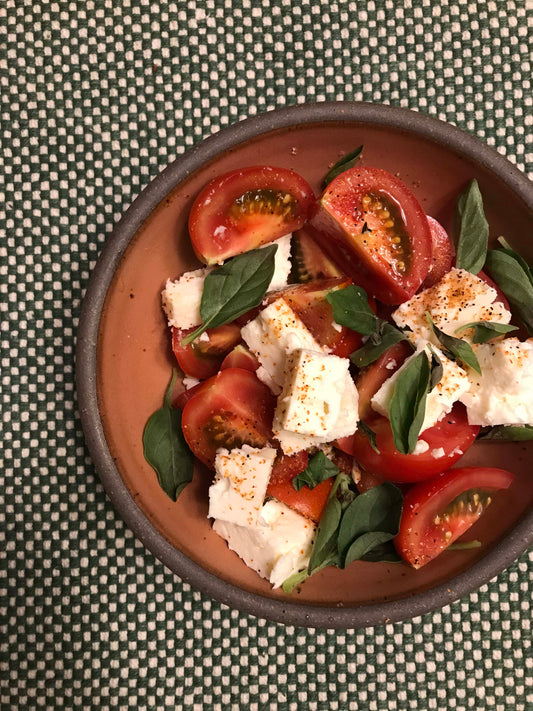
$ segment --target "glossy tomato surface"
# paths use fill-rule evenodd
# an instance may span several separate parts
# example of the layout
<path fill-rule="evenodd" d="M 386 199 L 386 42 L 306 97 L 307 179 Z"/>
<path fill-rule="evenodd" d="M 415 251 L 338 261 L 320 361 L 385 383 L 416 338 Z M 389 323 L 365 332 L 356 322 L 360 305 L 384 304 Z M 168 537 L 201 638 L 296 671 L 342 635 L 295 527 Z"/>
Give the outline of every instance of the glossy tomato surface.
<path fill-rule="evenodd" d="M 229 449 L 241 447 L 244 443 L 257 447 L 264 447 L 273 437 L 271 429 L 276 400 L 269 388 L 259 381 L 253 372 L 244 369 L 230 368 L 221 371 L 203 384 L 198 390 L 186 403 L 182 412 L 182 429 L 187 443 L 194 454 L 209 467 L 213 468 L 217 448 L 224 447 Z"/>
<path fill-rule="evenodd" d="M 484 467 L 464 467 L 449 470 L 430 480 L 413 486 L 405 495 L 399 533 L 395 540 L 395 545 L 402 558 L 415 568 L 419 568 L 431 561 L 462 535 L 475 523 L 490 504 L 495 491 L 509 488 L 514 478 L 513 474 L 503 469 Z"/>
<path fill-rule="evenodd" d="M 183 330 L 172 328 L 172 349 L 181 369 L 186 375 L 203 380 L 217 373 L 225 357 L 235 346 L 240 340 L 240 329 L 238 325 L 231 323 L 208 330 L 193 342 L 185 346 L 181 345 L 181 340 L 195 329 Z"/>
<path fill-rule="evenodd" d="M 398 304 L 410 298 L 418 289 L 426 277 L 431 265 L 431 234 L 427 217 L 415 196 L 397 177 L 381 169 L 366 167 L 356 167 L 342 173 L 329 184 L 321 198 L 318 211 L 311 221 L 314 237 L 330 257 L 335 260 L 352 279 L 369 293 L 385 303 Z"/>
<path fill-rule="evenodd" d="M 326 278 L 347 276 L 340 266 L 330 258 L 312 237 L 304 226 L 301 230 L 297 231 L 293 236 L 291 246 L 293 269 L 296 281 L 300 283 L 305 283 Z"/>
<path fill-rule="evenodd" d="M 308 219 L 315 204 L 315 196 L 307 181 L 294 171 L 270 166 L 254 166 L 231 171 L 212 180 L 200 193 L 194 202 L 189 217 L 189 231 L 194 250 L 200 260 L 207 264 L 216 264 L 231 257 L 277 239 L 300 228 Z"/>
<path fill-rule="evenodd" d="M 235 368 L 241 368 L 255 372 L 259 367 L 260 363 L 254 354 L 245 346 L 239 343 L 232 351 L 230 351 L 221 363 L 220 369 Z"/>
<path fill-rule="evenodd" d="M 381 415 L 367 419 L 367 424 L 375 432 L 378 454 L 372 447 L 368 438 L 358 430 L 350 437 L 338 441 L 338 446 L 346 452 L 354 456 L 358 463 L 371 473 L 390 481 L 401 483 L 410 483 L 425 480 L 447 469 L 455 463 L 473 443 L 480 428 L 468 424 L 465 408 L 460 404 L 456 404 L 451 412 L 433 426 L 420 433 L 419 440 L 425 441 L 428 446 L 427 450 L 419 453 L 403 454 L 396 449 L 389 420 Z"/>
<path fill-rule="evenodd" d="M 428 273 L 424 281 L 421 286 L 421 289 L 429 288 L 435 284 L 451 269 L 455 254 L 455 248 L 448 234 L 442 225 L 434 218 L 427 216 L 431 235 L 431 265 Z"/>

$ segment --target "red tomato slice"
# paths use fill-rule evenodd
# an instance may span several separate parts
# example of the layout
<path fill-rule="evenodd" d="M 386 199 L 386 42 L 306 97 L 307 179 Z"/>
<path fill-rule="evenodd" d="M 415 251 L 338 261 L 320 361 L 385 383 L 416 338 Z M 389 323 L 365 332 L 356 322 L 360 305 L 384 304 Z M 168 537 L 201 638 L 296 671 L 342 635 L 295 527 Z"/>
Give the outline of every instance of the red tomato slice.
<path fill-rule="evenodd" d="M 264 447 L 273 437 L 271 428 L 276 401 L 275 397 L 267 386 L 260 382 L 252 371 L 236 368 L 230 368 L 221 371 L 203 384 L 185 405 L 182 414 L 182 427 L 184 436 L 194 455 L 212 469 L 217 449 L 241 447 L 244 443 L 257 447 Z"/>
<path fill-rule="evenodd" d="M 194 202 L 189 217 L 189 231 L 194 250 L 200 260 L 208 264 L 216 264 L 231 257 L 277 239 L 300 228 L 308 219 L 315 204 L 315 196 L 310 186 L 300 175 L 288 169 L 269 166 L 254 166 L 232 171 L 214 179 L 203 189 Z"/>
<path fill-rule="evenodd" d="M 226 354 L 234 348 L 241 338 L 239 325 L 232 323 L 209 329 L 205 333 L 205 341 L 200 337 L 187 346 L 181 346 L 181 340 L 195 329 L 183 330 L 172 328 L 172 348 L 181 369 L 185 374 L 202 380 L 211 377 L 217 373 Z"/>
<path fill-rule="evenodd" d="M 421 286 L 421 290 L 429 288 L 435 284 L 451 269 L 455 253 L 455 248 L 445 229 L 438 221 L 427 215 L 431 236 L 431 265 L 428 273 L 424 281 Z"/>
<path fill-rule="evenodd" d="M 220 367 L 221 370 L 229 368 L 241 368 L 254 372 L 258 369 L 260 364 L 255 355 L 248 350 L 244 345 L 238 344 L 223 360 Z"/>
<path fill-rule="evenodd" d="M 469 426 L 465 408 L 457 403 L 450 413 L 432 427 L 421 433 L 420 438 L 426 441 L 429 446 L 427 451 L 417 454 L 402 454 L 395 448 L 391 426 L 388 419 L 378 415 L 367 420 L 367 424 L 376 434 L 376 440 L 379 454 L 372 449 L 369 439 L 358 430 L 351 438 L 345 438 L 337 443 L 340 448 L 350 454 L 366 469 L 373 474 L 393 482 L 408 483 L 425 480 L 447 469 L 455 463 L 473 443 L 479 431 L 479 426 Z"/>
<path fill-rule="evenodd" d="M 417 484 L 406 493 L 399 533 L 395 540 L 395 545 L 399 553 L 409 564 L 418 569 L 432 560 L 469 529 L 479 518 L 490 503 L 494 491 L 508 488 L 515 477 L 510 472 L 501 469 L 484 467 L 464 467 L 447 471 L 428 481 Z"/>
<path fill-rule="evenodd" d="M 305 283 L 321 279 L 334 277 L 345 276 L 345 272 L 334 262 L 329 258 L 307 231 L 305 226 L 293 235 L 292 242 L 292 256 L 294 267 L 293 267 L 296 280 L 300 283 Z"/>
<path fill-rule="evenodd" d="M 346 273 L 369 293 L 385 303 L 398 304 L 409 299 L 418 289 L 428 273 L 431 263 L 431 233 L 427 218 L 415 196 L 397 177 L 381 169 L 365 167 L 356 167 L 342 173 L 329 184 L 321 198 L 318 211 L 310 223 L 317 230 L 313 234 L 324 251 L 341 266 Z"/>
<path fill-rule="evenodd" d="M 308 463 L 308 453 L 303 451 L 291 456 L 282 454 L 278 455 L 269 481 L 266 494 L 286 504 L 299 513 L 316 522 L 319 521 L 333 484 L 333 479 L 325 480 L 312 489 L 305 485 L 297 492 L 292 483 L 293 478 L 306 468 Z"/>

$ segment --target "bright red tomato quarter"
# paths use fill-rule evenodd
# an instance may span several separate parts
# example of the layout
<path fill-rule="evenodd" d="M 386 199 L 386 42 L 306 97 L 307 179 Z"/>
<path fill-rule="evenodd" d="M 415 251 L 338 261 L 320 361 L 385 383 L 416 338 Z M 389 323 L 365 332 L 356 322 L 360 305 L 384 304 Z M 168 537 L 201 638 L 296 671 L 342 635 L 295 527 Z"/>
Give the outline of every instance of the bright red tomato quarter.
<path fill-rule="evenodd" d="M 181 340 L 195 329 L 183 330 L 172 328 L 172 346 L 174 354 L 182 371 L 186 374 L 201 380 L 209 378 L 217 373 L 226 355 L 234 348 L 241 338 L 239 325 L 232 323 L 208 330 L 189 345 L 181 346 Z"/>
<path fill-rule="evenodd" d="M 328 186 L 320 199 L 318 211 L 310 222 L 314 228 L 313 235 L 323 250 L 350 276 L 370 294 L 385 303 L 398 304 L 409 299 L 418 289 L 426 277 L 431 266 L 432 246 L 431 231 L 424 211 L 411 191 L 395 176 L 381 169 L 366 167 L 355 167 L 340 174 Z"/>
<path fill-rule="evenodd" d="M 315 196 L 307 181 L 295 172 L 287 169 L 269 166 L 254 166 L 231 171 L 212 180 L 200 193 L 194 202 L 189 217 L 189 231 L 194 250 L 200 260 L 207 264 L 216 264 L 238 254 L 245 252 L 277 239 L 302 227 L 309 217 L 315 205 Z"/>
<path fill-rule="evenodd" d="M 514 478 L 511 473 L 503 469 L 484 467 L 464 467 L 447 471 L 432 479 L 413 486 L 405 495 L 399 533 L 395 540 L 395 545 L 400 555 L 412 566 L 417 569 L 431 561 L 462 535 L 475 523 L 490 504 L 495 491 L 509 488 Z"/>

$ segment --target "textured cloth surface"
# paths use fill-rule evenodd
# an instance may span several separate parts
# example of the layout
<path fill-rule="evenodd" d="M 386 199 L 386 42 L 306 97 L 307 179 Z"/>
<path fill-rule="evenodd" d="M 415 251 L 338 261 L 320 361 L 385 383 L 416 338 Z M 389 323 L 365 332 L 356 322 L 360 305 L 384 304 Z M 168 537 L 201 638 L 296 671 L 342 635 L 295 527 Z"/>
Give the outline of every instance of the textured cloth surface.
<path fill-rule="evenodd" d="M 2 153 L 0 196 L 2 430 L 0 523 L 0 708 L 6 709 L 54 708 L 223 709 L 532 709 L 531 605 L 532 558 L 526 554 L 483 588 L 438 612 L 403 623 L 350 632 L 305 630 L 258 620 L 211 601 L 178 580 L 143 547 L 121 521 L 103 491 L 86 449 L 78 417 L 74 385 L 74 344 L 80 306 L 92 268 L 115 222 L 132 200 L 166 164 L 202 138 L 250 114 L 306 101 L 365 100 L 409 107 L 445 119 L 487 141 L 531 177 L 533 172 L 531 64 L 533 25 L 530 2 L 372 0 L 368 2 L 201 0 L 156 3 L 145 0 L 53 1 L 6 0 L 0 4 L 0 50 Z"/>

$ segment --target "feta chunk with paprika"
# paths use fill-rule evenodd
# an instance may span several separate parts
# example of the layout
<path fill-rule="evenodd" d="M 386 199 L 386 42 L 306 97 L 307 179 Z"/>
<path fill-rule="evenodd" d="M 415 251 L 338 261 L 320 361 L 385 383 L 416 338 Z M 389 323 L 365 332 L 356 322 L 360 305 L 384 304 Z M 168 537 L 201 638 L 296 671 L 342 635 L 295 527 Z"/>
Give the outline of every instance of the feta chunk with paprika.
<path fill-rule="evenodd" d="M 227 541 L 229 547 L 251 568 L 277 588 L 289 577 L 307 567 L 310 557 L 316 528 L 312 521 L 297 513 L 284 504 L 275 500 L 269 500 L 261 508 L 257 522 L 246 525 L 241 525 L 216 519 L 213 524 L 214 531 Z"/>
<path fill-rule="evenodd" d="M 198 270 L 187 272 L 175 281 L 167 280 L 165 288 L 162 293 L 162 305 L 168 320 L 168 325 L 183 330 L 195 327 L 201 323 L 200 306 L 205 278 L 209 272 L 209 267 Z"/>
<path fill-rule="evenodd" d="M 459 398 L 466 406 L 469 424 L 484 426 L 507 425 L 533 425 L 533 338 L 521 342 L 518 338 L 512 337 L 498 342 L 474 345 L 473 349 L 478 359 L 481 369 L 481 375 L 470 370 L 469 377 L 471 385 L 468 391 Z"/>

